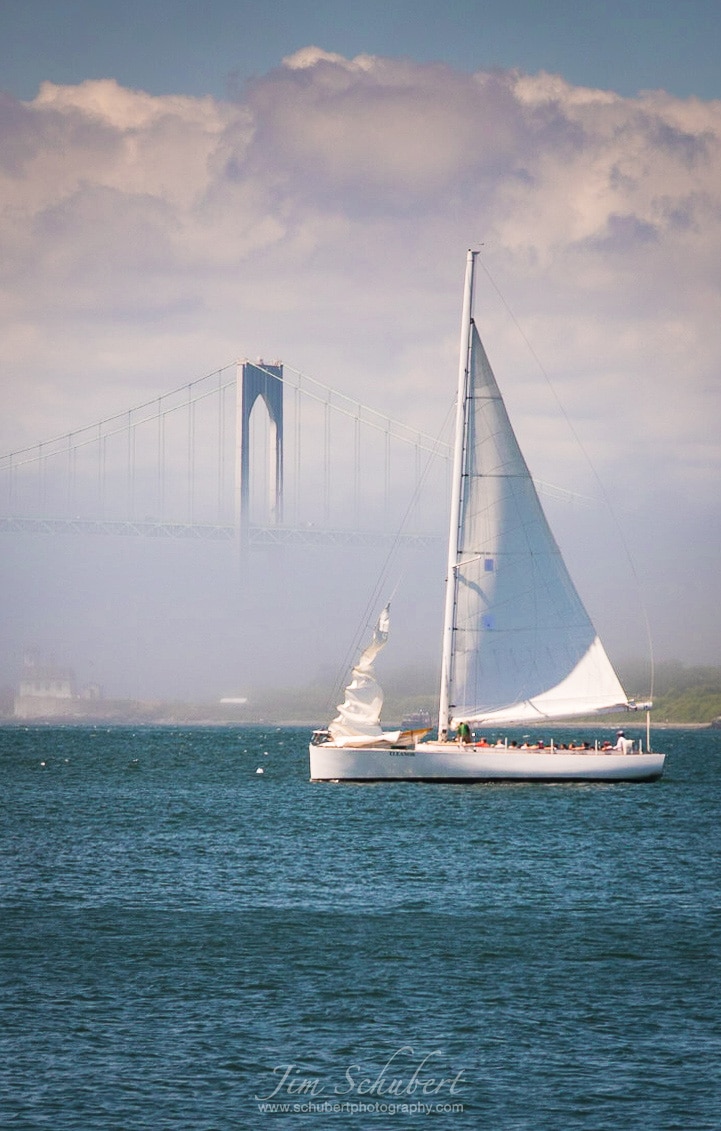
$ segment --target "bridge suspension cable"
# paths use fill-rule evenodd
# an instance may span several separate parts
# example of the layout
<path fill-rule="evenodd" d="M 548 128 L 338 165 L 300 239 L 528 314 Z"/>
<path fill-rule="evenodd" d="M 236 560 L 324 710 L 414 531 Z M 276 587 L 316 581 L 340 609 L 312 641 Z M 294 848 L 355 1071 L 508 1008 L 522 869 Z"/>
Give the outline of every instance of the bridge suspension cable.
<path fill-rule="evenodd" d="M 88 531 L 230 538 L 238 530 L 239 402 L 241 374 L 247 367 L 282 385 L 285 408 L 285 507 L 263 515 L 262 480 L 269 475 L 269 440 L 256 430 L 249 446 L 266 444 L 265 459 L 256 458 L 253 469 L 257 498 L 247 498 L 246 527 L 263 528 L 268 541 L 345 544 L 357 535 L 389 537 L 402 520 L 409 527 L 405 501 L 411 498 L 416 537 L 433 529 L 436 537 L 442 534 L 439 516 L 446 503 L 449 445 L 442 439 L 400 422 L 296 369 L 258 362 L 232 362 L 124 411 L 0 457 L 0 531 Z M 588 504 L 591 500 L 539 483 L 543 493 Z M 428 460 L 440 475 L 428 476 Z"/>
<path fill-rule="evenodd" d="M 340 533 L 333 509 L 342 514 L 342 526 L 347 530 L 357 522 L 365 504 L 378 517 L 378 497 L 367 503 L 362 496 L 382 477 L 382 511 L 389 517 L 390 485 L 411 491 L 408 468 L 399 476 L 397 463 L 391 476 L 391 452 L 405 448 L 414 451 L 417 478 L 421 453 L 447 463 L 449 445 L 340 392 L 292 367 L 269 366 L 262 362 L 231 362 L 175 389 L 92 423 L 0 456 L 0 528 L 57 531 L 65 521 L 74 532 L 87 531 L 96 520 L 100 529 L 144 531 L 153 525 L 165 532 L 187 526 L 227 528 L 237 522 L 237 505 L 232 502 L 234 474 L 237 494 L 239 369 L 249 367 L 267 376 L 268 382 L 282 381 L 283 396 L 292 424 L 285 434 L 293 471 L 288 493 L 293 495 L 293 522 L 318 538 L 321 527 L 335 527 L 335 537 Z M 371 434 L 378 435 L 382 451 L 366 455 Z M 322 514 L 310 515 L 307 497 L 322 501 Z M 341 504 L 338 496 L 341 485 L 350 498 Z M 214 481 L 214 506 L 210 508 L 210 480 Z"/>

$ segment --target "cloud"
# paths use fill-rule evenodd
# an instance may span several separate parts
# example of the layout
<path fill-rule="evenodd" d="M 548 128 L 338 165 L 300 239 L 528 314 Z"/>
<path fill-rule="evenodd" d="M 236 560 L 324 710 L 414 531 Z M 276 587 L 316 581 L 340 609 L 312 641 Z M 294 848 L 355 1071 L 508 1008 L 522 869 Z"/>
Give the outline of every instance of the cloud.
<path fill-rule="evenodd" d="M 445 289 L 457 268 L 458 248 L 482 239 L 516 310 L 533 321 L 541 349 L 565 321 L 577 346 L 565 359 L 602 416 L 604 391 L 616 382 L 599 370 L 626 370 L 643 383 L 674 380 L 659 369 L 659 343 L 674 353 L 680 334 L 704 354 L 718 355 L 718 329 L 707 318 L 718 296 L 721 167 L 719 106 L 650 93 L 636 100 L 572 87 L 556 76 L 500 73 L 465 75 L 448 68 L 365 56 L 352 59 L 307 47 L 250 86 L 238 104 L 125 90 L 111 79 L 62 88 L 46 82 L 32 103 L 3 102 L 3 319 L 7 331 L 4 387 L 13 365 L 40 366 L 41 355 L 25 356 L 27 341 L 49 327 L 67 339 L 123 332 L 128 359 L 149 378 L 143 360 L 150 339 L 174 335 L 180 323 L 210 362 L 225 359 L 214 351 L 255 321 L 265 334 L 274 310 L 290 331 L 272 334 L 292 347 L 305 328 L 303 352 L 319 358 L 325 345 L 320 327 L 339 317 L 339 302 L 354 311 L 347 363 L 354 374 L 353 337 L 368 330 L 396 357 L 414 324 L 396 315 L 421 291 L 426 337 L 448 338 L 452 305 Z M 695 400 L 712 393 L 708 377 L 686 360 L 687 390 Z M 68 394 L 83 383 L 77 346 Z M 429 295 L 440 290 L 437 317 L 428 325 Z"/>
<path fill-rule="evenodd" d="M 649 512 L 672 514 L 690 494 L 711 529 L 717 523 L 721 404 L 721 104 L 652 91 L 635 98 L 572 86 L 559 76 L 504 71 L 464 74 L 446 66 L 362 55 L 351 59 L 308 46 L 250 84 L 235 101 L 151 95 L 101 79 L 64 87 L 45 82 L 32 102 L 0 99 L 0 444 L 4 452 L 67 431 L 194 379 L 237 356 L 273 355 L 381 409 L 431 431 L 452 400 L 462 264 L 466 246 L 485 244 L 477 307 L 484 337 L 534 472 L 545 480 L 580 487 L 571 446 L 552 420 L 554 408 L 543 373 L 508 314 L 507 303 L 565 405 L 614 499 L 630 509 L 641 529 Z"/>
<path fill-rule="evenodd" d="M 420 66 L 364 57 L 350 61 L 315 50 L 302 51 L 286 60 L 280 72 L 251 86 L 248 99 L 257 127 L 245 159 L 250 170 L 271 170 L 275 182 L 285 195 L 301 194 L 351 215 L 385 215 L 417 209 L 434 213 L 446 193 L 456 193 L 460 183 L 510 172 L 516 163 L 517 143 L 524 130 L 517 103 L 507 85 L 490 75 L 471 80 L 444 66 Z"/>

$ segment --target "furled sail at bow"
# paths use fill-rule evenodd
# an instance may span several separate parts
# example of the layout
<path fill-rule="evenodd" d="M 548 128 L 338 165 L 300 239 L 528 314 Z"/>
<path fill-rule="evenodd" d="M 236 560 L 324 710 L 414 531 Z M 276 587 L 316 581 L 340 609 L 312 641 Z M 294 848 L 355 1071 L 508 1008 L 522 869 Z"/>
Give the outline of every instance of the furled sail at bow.
<path fill-rule="evenodd" d="M 569 575 L 544 514 L 530 474 L 519 447 L 475 324 L 471 325 L 466 401 L 462 486 L 454 580 L 455 590 L 448 696 L 452 726 L 462 721 L 520 722 L 578 716 L 630 705 Z"/>
<path fill-rule="evenodd" d="M 398 740 L 399 732 L 384 732 L 379 724 L 383 700 L 383 692 L 376 679 L 374 668 L 375 659 L 387 642 L 389 630 L 389 604 L 382 611 L 374 630 L 372 639 L 353 668 L 351 681 L 346 688 L 344 701 L 338 708 L 338 715 L 330 724 L 328 729 L 337 746 L 349 745 L 356 746 L 390 743 Z"/>

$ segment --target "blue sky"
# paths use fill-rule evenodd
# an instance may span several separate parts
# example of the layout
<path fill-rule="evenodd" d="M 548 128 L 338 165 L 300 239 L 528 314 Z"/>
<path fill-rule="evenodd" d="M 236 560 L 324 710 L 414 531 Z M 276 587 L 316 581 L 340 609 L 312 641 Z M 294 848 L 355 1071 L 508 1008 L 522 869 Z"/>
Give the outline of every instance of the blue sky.
<path fill-rule="evenodd" d="M 560 73 L 571 83 L 599 87 L 630 95 L 644 89 L 662 88 L 679 96 L 721 97 L 721 4 L 716 0 L 499 0 L 241 0 L 129 0 L 119 5 L 99 0 L 2 0 L 0 7 L 0 87 L 18 98 L 31 100 L 42 80 L 73 84 L 88 78 L 115 77 L 121 84 L 157 94 L 176 93 L 225 95 L 238 84 L 277 65 L 283 57 L 310 43 L 347 56 L 366 53 L 408 57 L 418 62 L 442 61 L 464 70 L 517 67 L 531 73 L 542 70 Z"/>

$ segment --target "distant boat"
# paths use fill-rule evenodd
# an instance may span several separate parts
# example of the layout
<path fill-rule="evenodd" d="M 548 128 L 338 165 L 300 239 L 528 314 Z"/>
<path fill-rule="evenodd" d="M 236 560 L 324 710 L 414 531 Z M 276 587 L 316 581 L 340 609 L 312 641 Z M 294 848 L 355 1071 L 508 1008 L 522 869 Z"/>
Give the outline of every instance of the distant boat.
<path fill-rule="evenodd" d="M 649 723 L 645 749 L 620 734 L 614 747 L 496 742 L 489 746 L 482 734 L 501 727 L 547 722 L 638 709 L 626 695 L 568 573 L 545 516 L 472 316 L 475 252 L 468 251 L 463 306 L 437 740 L 426 740 L 430 727 L 383 731 L 380 722 L 383 695 L 375 677 L 374 662 L 389 637 L 389 608 L 383 609 L 370 642 L 357 662 L 337 716 L 324 731 L 315 731 L 310 746 L 310 778 L 316 781 L 418 780 L 423 781 L 484 781 L 501 779 L 555 781 L 597 780 L 612 781 L 653 780 L 662 776 L 665 755 L 651 751 Z"/>

